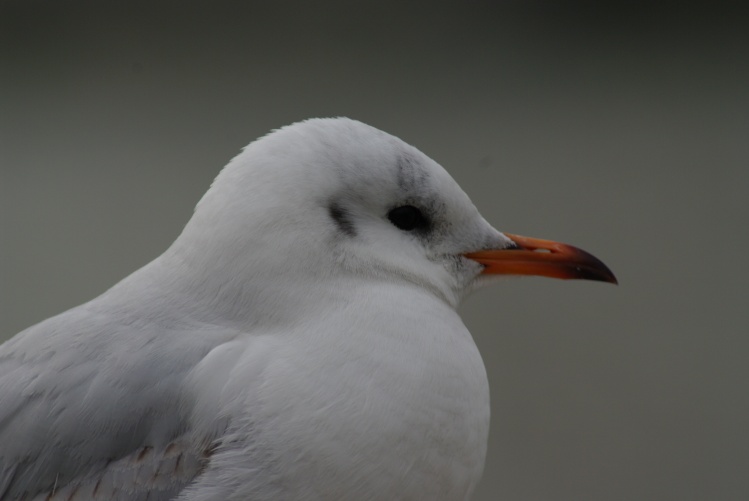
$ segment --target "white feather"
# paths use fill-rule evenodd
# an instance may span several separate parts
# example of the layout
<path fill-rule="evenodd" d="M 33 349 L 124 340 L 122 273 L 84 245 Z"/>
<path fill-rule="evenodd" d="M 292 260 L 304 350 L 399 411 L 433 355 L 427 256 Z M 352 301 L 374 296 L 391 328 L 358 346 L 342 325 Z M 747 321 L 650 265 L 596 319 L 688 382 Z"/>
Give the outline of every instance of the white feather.
<path fill-rule="evenodd" d="M 475 285 L 480 265 L 459 257 L 462 252 L 507 244 L 507 239 L 484 221 L 468 198 L 438 164 L 399 139 L 353 120 L 314 119 L 281 129 L 249 145 L 218 176 L 179 238 L 163 255 L 94 300 L 25 330 L 0 348 L 0 499 L 135 500 L 389 500 L 398 499 L 463 500 L 469 497 L 482 472 L 489 422 L 488 385 L 479 352 L 454 309 L 464 294 Z M 420 236 L 399 230 L 387 220 L 388 210 L 403 204 L 417 204 L 432 210 L 433 228 Z"/>

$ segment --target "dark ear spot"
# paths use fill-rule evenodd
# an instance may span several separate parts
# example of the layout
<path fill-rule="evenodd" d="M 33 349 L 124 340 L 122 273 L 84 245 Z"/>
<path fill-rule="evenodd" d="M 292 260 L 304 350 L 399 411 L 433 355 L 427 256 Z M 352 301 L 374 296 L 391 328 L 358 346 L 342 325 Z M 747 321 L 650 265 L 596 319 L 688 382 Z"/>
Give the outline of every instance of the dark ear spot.
<path fill-rule="evenodd" d="M 328 208 L 329 214 L 331 218 L 341 232 L 351 237 L 356 236 L 356 230 L 350 216 L 350 213 L 347 211 L 336 202 L 331 202 Z"/>

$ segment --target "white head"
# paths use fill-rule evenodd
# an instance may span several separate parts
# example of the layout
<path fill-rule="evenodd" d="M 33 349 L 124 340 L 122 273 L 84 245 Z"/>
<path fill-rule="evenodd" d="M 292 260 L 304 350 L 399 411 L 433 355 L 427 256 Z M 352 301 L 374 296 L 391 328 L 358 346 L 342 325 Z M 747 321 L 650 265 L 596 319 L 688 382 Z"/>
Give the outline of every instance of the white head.
<path fill-rule="evenodd" d="M 270 276 L 276 284 L 279 276 L 323 278 L 338 275 L 362 275 L 385 280 L 400 281 L 424 287 L 455 307 L 464 293 L 482 282 L 487 273 L 531 274 L 510 265 L 537 248 L 540 241 L 505 236 L 486 222 L 460 187 L 441 166 L 415 148 L 397 138 L 358 121 L 342 118 L 309 120 L 284 127 L 250 144 L 223 169 L 197 207 L 195 214 L 171 250 L 189 260 L 200 260 L 200 267 L 225 282 L 241 283 L 245 278 L 257 281 Z M 493 258 L 501 255 L 502 271 L 483 256 L 468 258 L 466 254 L 488 250 Z M 532 274 L 551 274 L 536 269 Z"/>

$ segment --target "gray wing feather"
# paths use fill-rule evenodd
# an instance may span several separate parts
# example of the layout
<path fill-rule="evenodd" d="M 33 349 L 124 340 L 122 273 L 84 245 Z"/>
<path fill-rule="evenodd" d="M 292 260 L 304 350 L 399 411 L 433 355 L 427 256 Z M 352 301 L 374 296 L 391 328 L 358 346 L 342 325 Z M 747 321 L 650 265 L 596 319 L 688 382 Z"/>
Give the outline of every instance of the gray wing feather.
<path fill-rule="evenodd" d="M 231 337 L 232 333 L 222 329 L 193 325 L 186 321 L 158 323 L 116 321 L 111 314 L 99 313 L 83 305 L 29 328 L 0 347 L 0 501 L 43 499 L 90 500 L 103 499 L 152 500 L 171 499 L 197 476 L 208 460 L 211 437 L 196 437 L 189 425 L 190 397 L 183 386 L 188 374 L 212 349 Z"/>
<path fill-rule="evenodd" d="M 164 448 L 157 450 L 149 446 L 142 447 L 131 454 L 119 460 L 108 464 L 100 470 L 86 476 L 75 479 L 62 486 L 54 486 L 50 491 L 40 493 L 31 499 L 35 501 L 80 501 L 111 500 L 115 501 L 166 500 L 174 499 L 204 468 L 208 457 L 209 449 L 202 455 L 196 455 L 191 444 L 185 442 L 186 437 L 181 437 Z"/>

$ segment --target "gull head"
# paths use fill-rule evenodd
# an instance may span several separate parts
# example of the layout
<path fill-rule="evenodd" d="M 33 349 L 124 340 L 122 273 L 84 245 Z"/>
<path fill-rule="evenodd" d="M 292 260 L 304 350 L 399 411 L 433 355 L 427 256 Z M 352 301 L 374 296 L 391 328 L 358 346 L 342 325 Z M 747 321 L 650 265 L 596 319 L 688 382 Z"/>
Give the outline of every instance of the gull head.
<path fill-rule="evenodd" d="M 195 214 L 170 250 L 207 275 L 205 281 L 218 279 L 224 283 L 261 282 L 264 276 L 270 283 L 290 286 L 307 281 L 345 280 L 358 277 L 397 282 L 428 290 L 454 307 L 467 292 L 490 281 L 496 275 L 542 275 L 560 278 L 579 278 L 615 282 L 613 275 L 599 260 L 579 249 L 559 243 L 506 234 L 494 229 L 480 214 L 464 191 L 437 162 L 394 136 L 357 121 L 343 118 L 306 120 L 274 131 L 250 144 L 223 169 L 196 208 Z"/>

